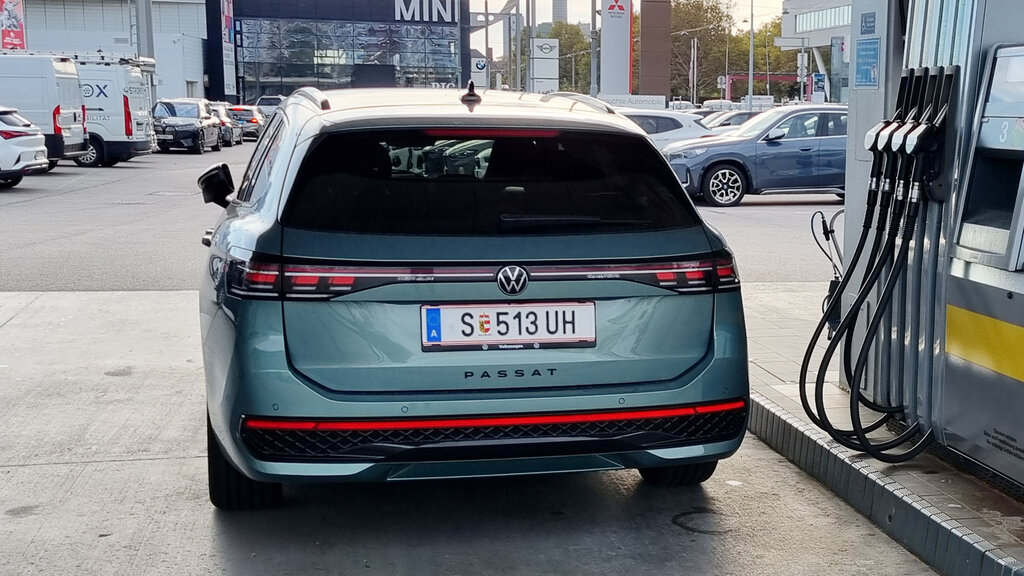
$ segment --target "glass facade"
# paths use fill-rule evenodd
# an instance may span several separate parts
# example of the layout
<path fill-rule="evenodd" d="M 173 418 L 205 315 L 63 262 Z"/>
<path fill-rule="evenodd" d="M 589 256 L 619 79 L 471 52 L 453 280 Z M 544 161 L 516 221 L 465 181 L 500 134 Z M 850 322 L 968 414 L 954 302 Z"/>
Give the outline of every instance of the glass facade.
<path fill-rule="evenodd" d="M 301 86 L 314 86 L 323 89 L 375 86 L 427 87 L 454 86 L 458 84 L 460 61 L 460 31 L 458 25 L 364 22 L 357 21 L 254 18 L 237 17 L 239 78 L 245 99 L 250 101 L 264 94 L 288 94 Z"/>
<path fill-rule="evenodd" d="M 851 25 L 851 6 L 847 5 L 799 14 L 795 15 L 795 27 L 796 33 L 803 33 L 818 30 L 840 27 L 845 27 Z"/>

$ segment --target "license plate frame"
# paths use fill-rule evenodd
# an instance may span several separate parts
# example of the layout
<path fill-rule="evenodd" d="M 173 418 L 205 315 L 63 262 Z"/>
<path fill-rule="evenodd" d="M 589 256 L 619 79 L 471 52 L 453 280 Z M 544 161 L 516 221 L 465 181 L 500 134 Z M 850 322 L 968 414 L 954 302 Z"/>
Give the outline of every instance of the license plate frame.
<path fill-rule="evenodd" d="M 484 351 L 565 348 L 587 348 L 596 346 L 596 306 L 594 301 L 548 302 L 422 305 L 420 309 L 420 325 L 421 349 L 425 352 L 479 350 Z M 531 326 L 536 329 L 531 334 Z"/>
<path fill-rule="evenodd" d="M 173 135 L 167 134 L 157 134 L 156 137 L 157 140 L 171 140 L 173 139 Z"/>

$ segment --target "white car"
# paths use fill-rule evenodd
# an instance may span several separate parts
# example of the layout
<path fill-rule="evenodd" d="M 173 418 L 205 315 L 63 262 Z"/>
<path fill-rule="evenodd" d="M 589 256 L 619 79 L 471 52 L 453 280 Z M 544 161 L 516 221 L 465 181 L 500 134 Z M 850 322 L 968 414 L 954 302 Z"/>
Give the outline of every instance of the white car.
<path fill-rule="evenodd" d="M 617 112 L 629 118 L 639 125 L 650 137 L 658 149 L 662 149 L 666 146 L 679 141 L 711 135 L 710 131 L 701 124 L 699 116 L 671 110 L 615 108 Z"/>
<path fill-rule="evenodd" d="M 18 114 L 16 109 L 0 105 L 0 189 L 12 188 L 22 181 L 23 176 L 46 171 L 48 167 L 47 150 L 42 131 L 28 120 Z"/>
<path fill-rule="evenodd" d="M 279 105 L 285 100 L 286 96 L 280 95 L 266 95 L 258 98 L 258 100 L 254 103 L 268 120 L 272 116 Z"/>

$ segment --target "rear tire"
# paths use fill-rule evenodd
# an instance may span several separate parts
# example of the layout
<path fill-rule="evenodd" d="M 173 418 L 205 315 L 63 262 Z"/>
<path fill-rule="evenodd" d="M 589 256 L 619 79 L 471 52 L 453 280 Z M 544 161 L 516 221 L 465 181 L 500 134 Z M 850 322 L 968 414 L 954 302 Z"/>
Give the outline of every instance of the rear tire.
<path fill-rule="evenodd" d="M 223 146 L 228 147 L 233 147 L 235 143 L 233 139 L 233 137 L 228 137 L 230 138 L 224 141 L 223 142 Z"/>
<path fill-rule="evenodd" d="M 74 163 L 81 167 L 88 167 L 92 168 L 104 165 L 105 157 L 102 146 L 99 142 L 97 138 L 90 137 L 86 142 L 87 150 L 85 155 L 73 159 Z"/>
<path fill-rule="evenodd" d="M 237 470 L 224 455 L 211 426 L 208 415 L 207 420 L 208 458 L 208 480 L 210 501 L 216 507 L 223 510 L 250 510 L 267 508 L 277 506 L 282 501 L 282 484 L 259 482 L 247 477 Z"/>
<path fill-rule="evenodd" d="M 712 461 L 693 464 L 651 468 L 641 468 L 639 471 L 644 481 L 652 485 L 669 486 L 696 486 L 709 479 L 713 474 L 717 466 L 717 461 Z"/>
<path fill-rule="evenodd" d="M 23 180 L 23 176 L 19 175 L 4 178 L 0 178 L 0 189 L 7 189 L 12 188 L 18 184 Z"/>

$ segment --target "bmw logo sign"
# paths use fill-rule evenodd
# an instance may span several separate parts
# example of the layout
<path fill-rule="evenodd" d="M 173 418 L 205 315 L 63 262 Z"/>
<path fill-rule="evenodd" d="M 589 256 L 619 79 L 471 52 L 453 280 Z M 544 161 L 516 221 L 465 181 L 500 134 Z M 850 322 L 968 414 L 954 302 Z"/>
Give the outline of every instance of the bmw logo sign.
<path fill-rule="evenodd" d="M 476 60 L 475 65 L 476 69 L 481 71 L 485 70 L 487 66 L 486 61 L 482 60 Z"/>

